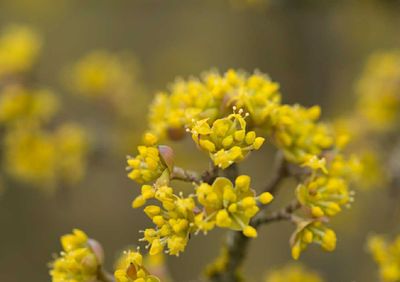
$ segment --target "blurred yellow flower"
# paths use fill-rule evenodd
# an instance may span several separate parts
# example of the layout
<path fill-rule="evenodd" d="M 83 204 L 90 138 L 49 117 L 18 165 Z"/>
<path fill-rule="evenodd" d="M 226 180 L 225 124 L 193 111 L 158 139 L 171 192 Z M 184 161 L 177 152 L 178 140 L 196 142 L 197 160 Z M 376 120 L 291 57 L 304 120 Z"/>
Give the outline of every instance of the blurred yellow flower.
<path fill-rule="evenodd" d="M 41 40 L 38 34 L 27 26 L 12 25 L 4 28 L 0 35 L 0 78 L 8 76 L 18 75 L 29 70 L 33 65 L 41 48 Z"/>
<path fill-rule="evenodd" d="M 376 263 L 378 264 L 379 268 L 380 278 L 385 282 L 396 282 L 400 281 L 400 236 L 398 236 L 392 241 L 388 241 L 384 236 L 378 235 L 373 235 L 368 240 L 368 249 L 372 254 Z"/>
<path fill-rule="evenodd" d="M 50 265 L 51 267 L 50 274 L 52 278 L 52 282 L 78 282 L 97 281 L 99 267 L 102 263 L 101 258 L 98 253 L 95 252 L 93 246 L 99 246 L 99 244 L 93 240 L 91 241 L 84 232 L 78 229 L 74 229 L 72 234 L 68 234 L 61 237 L 61 242 L 63 249 L 59 257 L 54 260 Z"/>
<path fill-rule="evenodd" d="M 289 265 L 276 269 L 268 273 L 264 281 L 267 282 L 323 282 L 324 280 L 318 273 L 313 271 L 309 270 L 300 264 L 289 264 Z"/>

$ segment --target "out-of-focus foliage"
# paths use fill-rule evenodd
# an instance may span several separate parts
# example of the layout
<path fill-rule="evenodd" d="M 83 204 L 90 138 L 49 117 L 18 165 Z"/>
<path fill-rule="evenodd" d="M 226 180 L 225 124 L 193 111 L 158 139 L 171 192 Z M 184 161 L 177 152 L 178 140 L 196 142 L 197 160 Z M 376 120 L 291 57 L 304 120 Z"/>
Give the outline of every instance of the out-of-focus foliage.
<path fill-rule="evenodd" d="M 87 137 L 83 130 L 79 125 L 68 122 L 55 125 L 53 121 L 60 107 L 60 101 L 57 95 L 50 90 L 25 86 L 25 79 L 35 62 L 40 50 L 41 45 L 40 36 L 28 27 L 20 26 L 11 26 L 6 28 L 0 38 L 0 138 L 2 146 L 1 151 L 1 173 L 7 173 L 6 179 L 10 178 L 14 181 L 20 182 L 46 190 L 52 190 L 62 183 L 71 184 L 81 180 L 84 174 L 86 165 Z"/>
<path fill-rule="evenodd" d="M 85 55 L 75 63 L 64 69 L 63 76 L 64 83 L 69 92 L 79 97 L 79 101 L 83 101 L 87 103 L 87 107 L 96 107 L 100 111 L 106 111 L 110 117 L 111 122 L 109 127 L 102 128 L 108 132 L 107 136 L 110 141 L 103 146 L 112 147 L 109 149 L 118 153 L 125 152 L 127 148 L 131 148 L 131 144 L 137 140 L 138 135 L 135 131 L 140 120 L 144 114 L 144 107 L 133 108 L 136 103 L 143 104 L 146 102 L 145 90 L 143 84 L 139 78 L 140 69 L 139 64 L 133 55 L 128 52 L 113 53 L 106 50 L 94 50 Z"/>
<path fill-rule="evenodd" d="M 290 264 L 283 267 L 274 270 L 270 272 L 266 275 L 265 282 L 320 282 L 326 281 L 316 272 L 306 268 L 300 264 Z"/>
<path fill-rule="evenodd" d="M 400 281 L 400 236 L 397 236 L 393 241 L 389 241 L 388 239 L 383 236 L 379 235 L 374 235 L 369 238 L 368 243 L 368 248 L 379 268 L 379 272 L 380 278 L 383 282 L 393 282 Z"/>
<path fill-rule="evenodd" d="M 13 76 L 18 76 L 25 73 L 30 70 L 36 61 L 38 55 L 41 48 L 42 42 L 40 36 L 34 31 L 28 27 L 16 25 L 12 25 L 3 29 L 0 36 L 0 80 L 8 77 L 13 79 Z"/>
<path fill-rule="evenodd" d="M 391 164 L 391 159 L 396 157 L 393 153 L 399 137 L 400 107 L 400 52 L 396 50 L 392 51 L 374 53 L 370 56 L 359 80 L 356 85 L 356 90 L 357 98 L 354 112 L 346 118 L 340 119 L 337 123 L 337 128 L 352 136 L 353 143 L 350 147 L 361 156 L 361 160 L 364 167 L 361 179 L 363 180 L 365 186 L 384 186 L 392 180 L 393 174 L 399 171 L 400 167 L 390 167 L 396 164 Z"/>

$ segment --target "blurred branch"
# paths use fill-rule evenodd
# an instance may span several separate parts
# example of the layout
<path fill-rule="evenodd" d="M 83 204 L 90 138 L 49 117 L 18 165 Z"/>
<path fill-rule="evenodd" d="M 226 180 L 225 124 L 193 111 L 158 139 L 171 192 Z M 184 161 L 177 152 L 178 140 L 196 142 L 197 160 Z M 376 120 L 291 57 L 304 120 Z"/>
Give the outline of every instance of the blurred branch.
<path fill-rule="evenodd" d="M 99 281 L 104 282 L 114 282 L 115 280 L 114 281 L 114 276 L 102 268 L 100 268 L 98 272 L 98 277 Z"/>
<path fill-rule="evenodd" d="M 287 164 L 282 153 L 278 151 L 275 160 L 275 171 L 273 175 L 268 184 L 264 187 L 264 192 L 268 192 L 274 195 L 275 195 L 279 187 L 279 185 L 284 178 L 288 176 L 288 173 Z"/>
<path fill-rule="evenodd" d="M 184 181 L 187 182 L 193 182 L 198 183 L 198 184 L 202 182 L 202 177 L 196 172 L 188 170 L 178 167 L 175 166 L 171 174 L 171 179 Z"/>

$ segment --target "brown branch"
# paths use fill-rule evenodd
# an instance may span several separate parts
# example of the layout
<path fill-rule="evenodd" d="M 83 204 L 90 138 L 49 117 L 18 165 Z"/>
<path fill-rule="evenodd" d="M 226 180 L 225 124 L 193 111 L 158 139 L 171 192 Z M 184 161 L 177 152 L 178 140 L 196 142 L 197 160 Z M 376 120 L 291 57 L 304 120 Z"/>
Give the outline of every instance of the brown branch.
<path fill-rule="evenodd" d="M 114 276 L 102 268 L 99 268 L 98 275 L 98 280 L 102 282 L 113 282 L 115 281 Z"/>
<path fill-rule="evenodd" d="M 222 271 L 218 271 L 211 274 L 210 281 L 217 282 L 236 282 L 240 281 L 239 270 L 245 258 L 247 247 L 250 241 L 248 237 L 244 236 L 241 231 L 229 231 L 225 242 L 226 256 L 226 263 Z M 264 189 L 264 191 L 274 194 L 277 192 L 281 181 L 289 175 L 286 162 L 282 154 L 278 153 L 276 160 L 275 172 L 269 182 Z M 266 216 L 262 213 L 263 216 L 256 217 L 251 220 L 250 225 L 257 229 L 260 225 L 279 220 L 288 219 L 290 214 L 298 208 L 296 203 L 295 204 Z"/>
<path fill-rule="evenodd" d="M 178 167 L 175 166 L 171 174 L 171 179 L 184 181 L 186 182 L 190 182 L 201 183 L 202 181 L 202 177 L 196 172 L 188 170 Z"/>
<path fill-rule="evenodd" d="M 274 195 L 275 195 L 279 187 L 280 182 L 287 176 L 288 176 L 288 171 L 287 164 L 282 153 L 278 152 L 276 156 L 275 163 L 275 171 L 272 177 L 268 183 L 263 190 L 264 192 L 268 192 Z"/>
<path fill-rule="evenodd" d="M 228 231 L 225 247 L 227 252 L 226 255 L 227 260 L 223 270 L 224 271 L 211 273 L 210 281 L 217 282 L 236 282 L 241 281 L 239 270 L 245 258 L 247 247 L 251 239 L 245 236 L 241 231 Z M 301 207 L 300 203 L 296 200 L 285 207 L 269 214 L 263 213 L 259 213 L 259 216 L 254 217 L 250 224 L 256 229 L 260 227 L 261 225 L 283 220 L 293 220 L 294 216 L 293 213 Z"/>
<path fill-rule="evenodd" d="M 219 171 L 218 167 L 213 164 L 213 162 L 210 162 L 209 167 L 209 169 L 204 172 L 201 177 L 202 177 L 202 179 L 205 183 L 212 184 L 218 175 Z"/>
<path fill-rule="evenodd" d="M 292 220 L 294 219 L 294 215 L 293 213 L 301 207 L 301 204 L 296 200 L 294 200 L 285 207 L 272 213 L 268 214 L 264 212 L 259 213 L 255 218 L 254 216 L 253 225 L 253 226 L 257 227 L 261 225 L 277 221 L 286 220 Z"/>

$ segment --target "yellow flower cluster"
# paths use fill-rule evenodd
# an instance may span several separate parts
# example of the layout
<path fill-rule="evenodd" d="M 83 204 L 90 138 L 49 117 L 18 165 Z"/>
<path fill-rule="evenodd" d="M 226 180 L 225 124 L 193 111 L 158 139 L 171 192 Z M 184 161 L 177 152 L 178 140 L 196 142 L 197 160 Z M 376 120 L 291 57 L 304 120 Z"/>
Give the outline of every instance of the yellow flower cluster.
<path fill-rule="evenodd" d="M 178 256 L 180 252 L 184 251 L 189 239 L 189 236 L 196 230 L 193 224 L 194 220 L 195 203 L 192 197 L 185 198 L 181 195 L 179 196 L 175 195 L 173 189 L 167 186 L 161 186 L 156 191 L 154 197 L 162 204 L 162 208 L 156 205 L 149 205 L 144 208 L 144 212 L 153 222 L 156 226 L 156 229 L 150 228 L 145 230 L 143 240 L 148 242 L 151 246 L 150 251 L 150 255 L 158 254 L 167 246 L 169 254 Z"/>
<path fill-rule="evenodd" d="M 333 251 L 336 247 L 336 236 L 335 232 L 331 229 L 325 227 L 321 221 L 309 220 L 303 220 L 298 223 L 296 231 L 293 234 L 291 238 L 292 252 L 292 256 L 296 261 L 300 256 L 301 252 L 305 250 L 308 244 L 315 243 L 319 244 L 324 250 L 329 251 Z"/>
<path fill-rule="evenodd" d="M 291 264 L 284 267 L 275 270 L 267 274 L 266 279 L 265 277 L 265 282 L 323 282 L 324 280 L 319 274 L 313 271 L 309 270 L 303 266 L 299 264 Z"/>
<path fill-rule="evenodd" d="M 235 185 L 227 178 L 221 177 L 217 178 L 212 185 L 203 183 L 197 187 L 196 192 L 197 198 L 199 202 L 203 207 L 204 211 L 204 215 L 198 216 L 200 223 L 199 229 L 206 231 L 215 224 L 217 226 L 223 228 L 228 228 L 234 230 L 241 230 L 246 237 L 257 237 L 257 231 L 249 225 L 250 220 L 259 210 L 257 205 L 257 201 L 263 204 L 267 204 L 272 201 L 273 197 L 269 192 L 262 193 L 259 197 L 255 197 L 255 193 L 250 187 L 250 177 L 246 175 L 241 175 L 236 178 Z"/>
<path fill-rule="evenodd" d="M 347 159 L 341 154 L 348 141 L 348 135 L 337 132 L 328 124 L 319 121 L 321 112 L 318 106 L 307 108 L 297 105 L 282 104 L 278 84 L 270 80 L 268 76 L 257 72 L 251 75 L 238 71 L 230 70 L 222 75 L 212 71 L 203 75 L 202 79 L 177 80 L 171 87 L 169 92 L 157 94 L 150 108 L 149 129 L 153 140 L 168 138 L 176 141 L 183 137 L 185 127 L 198 147 L 208 153 L 215 166 L 224 169 L 246 157 L 250 151 L 259 149 L 266 138 L 282 152 L 286 161 L 294 164 L 304 172 L 299 185 L 296 190 L 296 197 L 302 207 L 303 216 L 294 215 L 298 228 L 292 237 L 292 255 L 296 260 L 309 243 L 318 243 L 326 250 L 332 251 L 337 243 L 335 233 L 324 225 L 333 216 L 340 212 L 343 206 L 348 206 L 353 200 L 349 185 L 350 180 L 361 172 L 360 163 L 354 158 Z M 257 232 L 249 223 L 259 209 L 259 204 L 265 204 L 272 200 L 272 195 L 265 193 L 257 197 L 250 188 L 250 178 L 244 175 L 237 178 L 234 184 L 226 178 L 217 178 L 212 184 L 202 183 L 196 187 L 195 199 L 178 197 L 168 185 L 168 175 L 161 177 L 166 167 L 154 145 L 139 148 L 139 157 L 129 159 L 132 170 L 130 177 L 141 183 L 162 178 L 162 186 L 158 180 L 154 186 L 144 185 L 140 196 L 134 200 L 133 207 L 140 207 L 162 190 L 166 198 L 157 197 L 165 210 L 153 208 L 150 216 L 159 228 L 145 231 L 145 240 L 151 244 L 151 252 L 156 253 L 162 250 L 172 236 L 179 236 L 181 244 L 174 244 L 174 249 L 170 253 L 178 254 L 185 246 L 190 233 L 207 232 L 216 226 L 241 231 L 248 237 L 257 237 Z M 184 219 L 181 233 L 173 231 L 176 218 Z M 178 203 L 186 199 L 189 203 L 183 211 L 176 211 Z M 175 220 L 169 223 L 170 217 Z M 164 231 L 166 236 L 159 235 Z M 196 211 L 190 209 L 196 206 Z"/>
<path fill-rule="evenodd" d="M 173 188 L 165 185 L 158 185 L 154 186 L 146 185 L 142 185 L 142 193 L 133 202 L 133 207 L 139 207 L 145 204 L 146 200 L 155 199 L 160 203 L 161 207 L 157 205 L 147 205 L 144 209 L 144 211 L 157 227 L 144 230 L 144 237 L 142 240 L 147 242 L 150 246 L 150 254 L 153 255 L 160 253 L 166 246 L 168 254 L 177 255 L 185 249 L 191 234 L 196 234 L 202 231 L 205 233 L 216 227 L 227 228 L 234 230 L 241 230 L 246 237 L 256 237 L 257 233 L 255 229 L 249 225 L 249 221 L 259 210 L 257 203 L 268 204 L 273 198 L 271 194 L 266 192 L 256 197 L 254 191 L 250 189 L 250 177 L 242 175 L 236 179 L 234 187 L 231 181 L 226 178 L 220 177 L 216 179 L 212 185 L 202 183 L 196 187 L 196 195 L 191 195 L 184 197 L 181 193 L 179 196 L 175 194 Z"/>
<path fill-rule="evenodd" d="M 291 242 L 293 259 L 298 259 L 302 251 L 305 250 L 308 244 L 315 243 L 320 244 L 322 248 L 328 251 L 334 251 L 336 244 L 336 236 L 334 231 L 324 226 L 324 223 L 341 211 L 343 206 L 348 207 L 353 200 L 353 191 L 350 190 L 349 185 L 350 181 L 356 178 L 360 171 L 360 164 L 356 158 L 345 159 L 342 155 L 334 152 L 326 153 L 327 162 L 325 158 L 320 159 L 314 158 L 310 160 L 306 163 L 308 167 L 312 169 L 311 175 L 296 187 L 296 197 L 306 212 L 307 218 L 298 218 L 296 221 L 297 225 L 297 229 L 292 236 Z"/>
<path fill-rule="evenodd" d="M 4 152 L 3 161 L 6 171 L 12 176 L 20 181 L 36 185 L 41 188 L 52 189 L 59 180 L 65 183 L 74 183 L 82 178 L 85 170 L 87 144 L 86 137 L 81 128 L 73 124 L 64 124 L 52 132 L 47 132 L 37 127 L 30 127 L 19 126 L 8 132 L 4 138 Z"/>
<path fill-rule="evenodd" d="M 114 273 L 115 281 L 118 282 L 160 282 L 160 279 L 155 276 L 150 274 L 148 270 L 144 267 L 143 262 L 143 257 L 137 250 L 137 252 L 129 250 L 130 251 L 126 251 L 118 261 L 116 265 L 116 270 Z"/>
<path fill-rule="evenodd" d="M 372 254 L 375 260 L 379 267 L 380 278 L 385 282 L 396 282 L 400 281 L 400 236 L 398 236 L 390 243 L 384 236 L 376 235 L 369 238 L 368 243 L 368 249 Z"/>
<path fill-rule="evenodd" d="M 366 122 L 365 125 L 379 131 L 389 129 L 396 125 L 400 119 L 400 51 L 396 50 L 391 52 L 385 52 L 373 54 L 368 61 L 363 74 L 357 86 L 358 98 L 357 107 L 357 111 Z"/>
<path fill-rule="evenodd" d="M 22 121 L 29 122 L 47 122 L 54 116 L 59 106 L 59 102 L 54 94 L 49 91 L 44 89 L 34 90 L 30 90 L 18 85 L 11 85 L 6 87 L 1 91 L 0 100 L 0 125 L 10 126 Z"/>
<path fill-rule="evenodd" d="M 116 95 L 118 93 L 113 93 L 115 90 L 128 87 L 128 83 L 132 80 L 128 76 L 134 76 L 137 71 L 136 62 L 126 54 L 116 55 L 104 50 L 96 50 L 86 55 L 78 61 L 75 65 L 71 67 L 69 75 L 74 87 L 79 94 L 90 96 Z"/>
<path fill-rule="evenodd" d="M 288 161 L 299 164 L 303 164 L 314 156 L 318 156 L 325 150 L 331 149 L 335 144 L 335 140 L 334 135 L 329 126 L 318 121 L 320 114 L 320 109 L 317 105 L 308 109 L 298 105 L 291 106 L 289 105 L 284 105 L 278 108 L 269 116 L 270 130 L 273 137 L 273 140 L 278 148 L 282 149 Z"/>
<path fill-rule="evenodd" d="M 76 229 L 74 229 L 72 234 L 68 234 L 61 237 L 61 242 L 63 250 L 58 258 L 51 263 L 51 267 L 50 274 L 52 278 L 52 282 L 76 282 L 97 281 L 98 271 L 102 262 L 100 256 L 96 254 L 90 244 L 89 239 L 83 231 Z"/>
<path fill-rule="evenodd" d="M 280 96 L 278 92 L 279 86 L 270 80 L 268 76 L 262 74 L 257 72 L 250 76 L 243 72 L 238 72 L 234 70 L 230 70 L 223 75 L 213 71 L 208 72 L 203 75 L 202 80 L 192 78 L 187 81 L 181 80 L 177 80 L 170 88 L 170 92 L 163 92 L 158 94 L 155 98 L 150 108 L 150 130 L 162 138 L 181 139 L 184 135 L 184 128 L 192 123 L 193 119 L 197 120 L 208 119 L 210 126 L 216 119 L 226 117 L 231 110 L 232 106 L 236 106 L 250 113 L 250 124 L 261 125 L 268 114 L 280 100 Z"/>
<path fill-rule="evenodd" d="M 38 34 L 31 29 L 24 26 L 13 25 L 5 27 L 0 34 L 0 79 L 16 76 L 30 70 L 34 63 L 39 53 L 41 46 L 41 40 Z"/>
<path fill-rule="evenodd" d="M 134 56 L 127 52 L 121 52 L 115 53 L 105 50 L 95 50 L 85 55 L 75 63 L 64 69 L 64 84 L 68 91 L 75 94 L 75 98 L 79 99 L 84 103 L 89 103 L 93 106 L 97 107 L 97 111 L 106 111 L 112 118 L 111 123 L 104 126 L 110 126 L 105 129 L 111 133 L 107 135 L 107 140 L 111 149 L 118 154 L 124 153 L 131 148 L 131 143 L 137 142 L 139 135 L 137 129 L 142 127 L 140 121 L 145 114 L 146 107 L 137 107 L 133 110 L 131 105 L 147 104 L 149 95 L 145 95 L 145 88 L 140 80 L 139 65 Z"/>
<path fill-rule="evenodd" d="M 87 136 L 79 126 L 67 122 L 54 126 L 52 122 L 59 108 L 60 103 L 57 96 L 48 89 L 32 89 L 25 87 L 23 75 L 32 68 L 40 49 L 41 43 L 38 35 L 28 28 L 20 26 L 10 26 L 0 37 L 0 118 L 1 142 L 4 147 L 1 162 L 4 171 L 18 181 L 44 188 L 54 188 L 59 181 L 73 183 L 81 179 L 84 173 L 87 147 Z"/>
<path fill-rule="evenodd" d="M 335 158 L 329 162 L 328 170 L 324 165 L 320 168 L 326 172 L 321 173 L 315 172 L 303 183 L 299 184 L 296 190 L 296 194 L 299 201 L 302 205 L 309 208 L 313 217 L 333 216 L 341 211 L 341 207 L 347 205 L 353 201 L 349 187 L 349 178 L 359 170 L 359 163 L 356 159 L 352 158 L 348 160 L 344 160 L 342 156 L 335 156 Z"/>
<path fill-rule="evenodd" d="M 211 158 L 216 166 L 224 169 L 234 163 L 243 160 L 250 151 L 259 149 L 263 144 L 265 139 L 261 137 L 257 137 L 255 131 L 246 131 L 246 122 L 240 109 L 239 113 L 235 113 L 228 116 L 228 117 L 215 120 L 211 126 L 208 124 L 207 119 L 196 121 L 191 128 L 192 138 L 199 147 L 209 153 Z"/>
<path fill-rule="evenodd" d="M 142 84 L 138 81 L 139 71 L 138 64 L 133 56 L 125 52 L 115 54 L 105 50 L 95 50 L 82 57 L 80 60 L 65 71 L 65 77 L 66 83 L 74 93 L 84 96 L 90 99 L 95 99 L 99 102 L 106 103 L 107 107 L 111 106 L 110 110 L 113 110 L 118 117 L 123 118 L 127 118 L 131 120 L 140 116 L 136 114 L 138 111 L 143 114 L 138 108 L 133 112 L 131 106 L 140 99 L 144 99 L 143 92 L 144 90 Z"/>
<path fill-rule="evenodd" d="M 336 126 L 338 130 L 342 131 L 351 136 L 352 142 L 349 149 L 358 154 L 363 167 L 360 187 L 367 187 L 365 188 L 384 186 L 385 182 L 388 182 L 390 177 L 385 162 L 390 158 L 387 154 L 391 151 L 387 146 L 387 141 L 389 137 L 398 134 L 398 124 L 400 120 L 400 50 L 392 50 L 394 51 L 379 52 L 372 54 L 368 59 L 360 78 L 355 87 L 357 96 L 354 111 L 349 115 L 337 121 Z"/>
<path fill-rule="evenodd" d="M 323 151 L 331 149 L 335 146 L 344 146 L 345 136 L 336 136 L 331 127 L 318 121 L 320 117 L 320 108 L 316 106 L 307 109 L 299 105 L 281 104 L 281 97 L 278 84 L 271 81 L 268 76 L 257 72 L 251 75 L 239 71 L 229 70 L 223 76 L 214 71 L 204 74 L 202 80 L 192 78 L 187 81 L 179 80 L 172 85 L 170 93 L 164 93 L 158 94 L 150 108 L 149 127 L 152 132 L 161 138 L 179 139 L 185 136 L 182 132 L 185 126 L 191 128 L 193 137 L 200 147 L 210 152 L 221 148 L 234 146 L 234 136 L 224 139 L 225 135 L 222 129 L 227 128 L 226 123 L 238 123 L 237 130 L 245 130 L 237 133 L 241 140 L 245 140 L 246 125 L 252 129 L 258 129 L 270 138 L 277 147 L 283 151 L 287 160 L 297 164 L 302 164 L 308 161 L 311 157 L 320 155 Z M 249 114 L 247 123 L 243 122 L 244 118 L 237 114 L 227 117 L 232 106 Z M 218 146 L 208 138 L 200 144 L 201 135 L 215 135 L 221 131 Z M 236 148 L 233 155 L 240 155 Z M 248 138 L 252 139 L 255 134 L 251 133 Z M 192 127 L 193 120 L 197 121 Z M 261 143 L 261 138 L 256 144 Z"/>
<path fill-rule="evenodd" d="M 167 146 L 157 146 L 158 140 L 156 136 L 150 133 L 146 133 L 144 137 L 144 145 L 138 146 L 137 150 L 139 154 L 134 157 L 128 156 L 127 159 L 128 167 L 126 168 L 130 171 L 128 177 L 137 182 L 141 184 L 146 182 L 150 182 L 159 178 L 164 172 L 167 173 L 171 167 L 168 167 L 166 161 L 162 156 L 170 152 Z"/>

